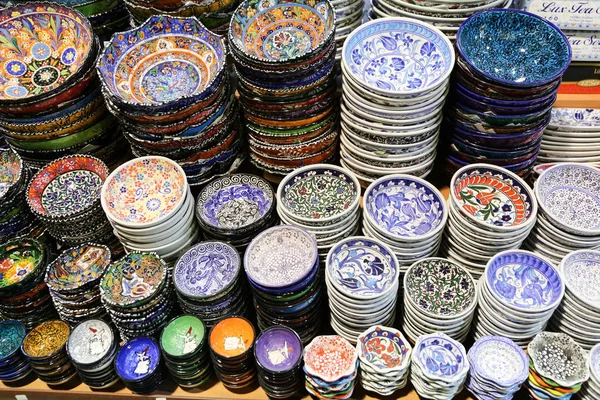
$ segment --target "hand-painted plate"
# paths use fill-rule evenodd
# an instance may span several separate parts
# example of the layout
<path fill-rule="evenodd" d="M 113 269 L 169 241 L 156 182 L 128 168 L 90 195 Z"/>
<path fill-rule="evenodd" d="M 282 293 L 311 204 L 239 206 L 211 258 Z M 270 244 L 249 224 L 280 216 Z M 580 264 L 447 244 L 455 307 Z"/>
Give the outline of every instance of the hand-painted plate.
<path fill-rule="evenodd" d="M 100 279 L 106 270 L 111 261 L 111 251 L 105 246 L 90 244 L 85 244 L 65 250 L 61 255 L 49 265 L 46 274 L 46 282 L 51 289 L 58 291 L 72 291 L 90 282 L 95 281 Z"/>

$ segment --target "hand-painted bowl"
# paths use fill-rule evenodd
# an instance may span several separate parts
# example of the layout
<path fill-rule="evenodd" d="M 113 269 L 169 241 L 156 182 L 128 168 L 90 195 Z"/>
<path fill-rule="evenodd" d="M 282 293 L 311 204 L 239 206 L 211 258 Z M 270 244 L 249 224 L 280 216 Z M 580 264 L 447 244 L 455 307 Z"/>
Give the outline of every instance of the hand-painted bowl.
<path fill-rule="evenodd" d="M 29 282 L 39 276 L 39 274 L 46 266 L 47 250 L 41 243 L 33 239 L 25 238 L 23 239 L 16 239 L 0 245 L 0 269 L 1 273 L 0 284 L 0 290 L 4 292 L 12 289 L 19 288 L 24 282 Z"/>
<path fill-rule="evenodd" d="M 409 366 L 412 352 L 412 347 L 409 342 L 400 331 L 393 328 L 377 325 L 364 331 L 358 338 L 356 347 L 361 365 L 365 364 L 372 368 L 377 372 L 382 374 L 407 370 Z"/>
<path fill-rule="evenodd" d="M 600 110 L 594 109 L 555 108 L 552 111 L 552 116 L 549 127 L 556 131 L 579 132 L 596 132 L 600 131 Z"/>
<path fill-rule="evenodd" d="M 481 379 L 491 384 L 505 388 L 509 388 L 520 385 L 527 379 L 529 372 L 529 360 L 527 354 L 515 342 L 508 338 L 497 336 L 486 336 L 477 340 L 468 352 L 468 356 L 471 366 L 471 373 Z"/>
<path fill-rule="evenodd" d="M 592 250 L 579 250 L 570 253 L 562 259 L 559 269 L 565 282 L 568 294 L 584 304 L 593 310 L 600 310 L 600 291 L 597 290 L 596 281 L 596 277 L 600 272 L 600 251 Z"/>
<path fill-rule="evenodd" d="M 0 323 L 0 360 L 7 360 L 20 350 L 21 346 L 26 335 L 26 330 L 25 326 L 22 322 L 14 320 L 5 320 Z"/>
<path fill-rule="evenodd" d="M 467 19 L 458 30 L 456 41 L 458 52 L 471 70 L 489 80 L 512 87 L 532 87 L 544 85 L 560 78 L 570 63 L 571 59 L 571 50 L 567 38 L 557 27 L 540 17 L 530 13 L 512 10 L 491 10 L 478 13 Z"/>
<path fill-rule="evenodd" d="M 261 368 L 271 374 L 283 374 L 294 369 L 301 363 L 303 351 L 303 346 L 299 336 L 294 330 L 284 326 L 273 326 L 263 331 L 257 338 L 254 348 L 254 352 L 257 363 Z"/>
<path fill-rule="evenodd" d="M 138 21 L 144 21 L 149 18 L 156 15 L 161 15 L 173 17 L 192 17 L 196 16 L 200 18 L 206 13 L 220 11 L 228 11 L 238 3 L 232 0 L 227 0 L 193 1 L 186 1 L 177 8 L 169 9 L 164 7 L 162 1 L 156 8 L 151 4 L 143 5 L 138 1 L 131 1 L 125 0 L 125 4 L 127 5 L 127 9 L 134 19 Z"/>
<path fill-rule="evenodd" d="M 69 356 L 77 366 L 93 366 L 99 363 L 105 362 L 107 357 L 111 351 L 115 349 L 115 335 L 109 324 L 99 319 L 91 319 L 83 322 L 73 329 L 69 337 L 67 344 L 67 351 Z"/>
<path fill-rule="evenodd" d="M 33 329 L 25 338 L 22 345 L 23 352 L 29 359 L 44 359 L 53 356 L 63 349 L 67 342 L 71 331 L 69 325 L 62 321 L 55 320 L 45 322 Z"/>
<path fill-rule="evenodd" d="M 416 340 L 411 357 L 411 361 L 416 364 L 424 375 L 431 380 L 452 383 L 459 381 L 468 373 L 470 366 L 464 346 L 443 333 L 435 333 L 421 336 Z"/>
<path fill-rule="evenodd" d="M 356 372 L 358 355 L 356 348 L 340 336 L 333 335 L 331 336 L 317 336 L 306 346 L 303 357 L 306 371 L 311 375 L 326 382 L 335 382 Z"/>
<path fill-rule="evenodd" d="M 159 343 L 163 352 L 171 359 L 183 359 L 198 352 L 198 351 L 206 341 L 206 328 L 204 323 L 198 318 L 192 315 L 182 315 L 173 319 L 166 325 L 161 334 Z"/>
<path fill-rule="evenodd" d="M 228 317 L 219 321 L 211 330 L 209 334 L 209 343 L 211 351 L 218 355 L 219 358 L 230 359 L 234 359 L 244 355 L 251 350 L 254 345 L 256 337 L 254 326 L 247 319 L 240 317 Z"/>
<path fill-rule="evenodd" d="M 115 359 L 115 368 L 117 373 L 124 381 L 131 382 L 135 382 L 142 381 L 147 378 L 152 376 L 157 370 L 160 364 L 161 354 L 160 348 L 154 339 L 146 337 L 139 337 L 126 342 L 120 349 Z"/>
<path fill-rule="evenodd" d="M 21 182 L 21 178 L 23 174 L 23 162 L 21 158 L 17 153 L 10 149 L 0 151 L 0 199 L 6 198 L 10 196 L 13 188 L 17 188 Z"/>

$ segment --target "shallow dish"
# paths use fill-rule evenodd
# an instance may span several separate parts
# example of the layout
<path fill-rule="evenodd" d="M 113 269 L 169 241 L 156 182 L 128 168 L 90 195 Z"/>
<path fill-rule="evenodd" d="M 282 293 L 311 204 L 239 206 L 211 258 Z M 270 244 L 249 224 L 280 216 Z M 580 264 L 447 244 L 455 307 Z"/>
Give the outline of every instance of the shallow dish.
<path fill-rule="evenodd" d="M 146 337 L 139 337 L 126 342 L 120 349 L 115 359 L 115 368 L 121 379 L 127 382 L 145 382 L 144 380 L 152 377 L 159 367 L 161 359 L 161 351 L 159 346 L 154 339 Z"/>
<path fill-rule="evenodd" d="M 559 268 L 570 295 L 581 301 L 587 306 L 594 310 L 600 310 L 600 294 L 597 289 L 596 280 L 600 273 L 600 252 L 592 250 L 581 250 L 569 253 L 560 263 Z"/>
<path fill-rule="evenodd" d="M 507 338 L 496 336 L 490 336 L 481 338 L 475 342 L 467 354 L 472 368 L 478 379 L 483 379 L 495 385 L 508 388 L 521 384 L 526 380 L 529 373 L 529 362 L 527 354 L 511 340 Z"/>
<path fill-rule="evenodd" d="M 559 131 L 576 132 L 600 132 L 600 110 L 594 109 L 555 108 L 553 108 L 549 128 Z"/>
<path fill-rule="evenodd" d="M 411 357 L 412 361 L 424 376 L 431 379 L 442 387 L 455 383 L 463 378 L 468 373 L 469 367 L 469 363 L 464 346 L 441 332 L 432 334 L 420 336 L 415 343 Z"/>
<path fill-rule="evenodd" d="M 370 328 L 358 337 L 356 349 L 361 363 L 365 363 L 370 367 L 374 368 L 377 373 L 383 374 L 393 372 L 398 372 L 408 368 L 410 361 L 412 351 L 412 347 L 401 332 L 393 328 L 389 328 L 384 326 L 377 325 Z"/>
<path fill-rule="evenodd" d="M 48 321 L 39 325 L 28 334 L 23 341 L 22 348 L 23 353 L 30 359 L 44 359 L 54 355 L 63 349 L 68 339 L 71 329 L 64 321 Z"/>
<path fill-rule="evenodd" d="M 317 336 L 311 343 L 306 346 L 304 353 L 304 362 L 306 370 L 310 375 L 329 383 L 335 382 L 356 372 L 358 356 L 356 349 L 346 340 L 339 336 Z"/>

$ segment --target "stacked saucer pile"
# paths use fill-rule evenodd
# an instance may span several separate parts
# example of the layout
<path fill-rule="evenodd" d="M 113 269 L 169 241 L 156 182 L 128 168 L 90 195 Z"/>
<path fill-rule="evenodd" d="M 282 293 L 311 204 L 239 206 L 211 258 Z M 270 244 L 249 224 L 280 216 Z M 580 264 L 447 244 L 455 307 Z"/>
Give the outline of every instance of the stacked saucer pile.
<path fill-rule="evenodd" d="M 242 255 L 254 236 L 277 222 L 277 217 L 274 212 L 276 199 L 271 184 L 258 176 L 247 174 L 231 174 L 213 180 L 201 189 L 197 199 L 195 214 L 206 239 L 226 242 L 235 247 Z"/>
<path fill-rule="evenodd" d="M 45 281 L 50 291 L 54 305 L 61 319 L 72 325 L 91 318 L 102 318 L 107 316 L 106 311 L 101 303 L 99 282 L 111 261 L 111 252 L 107 247 L 89 243 L 65 250 L 53 261 L 49 264 L 46 270 Z"/>
<path fill-rule="evenodd" d="M 600 293 L 597 289 L 595 278 L 600 271 L 600 251 L 580 250 L 568 254 L 562 261 L 559 267 L 560 272 L 565 284 L 565 295 L 560 305 L 554 313 L 549 325 L 551 331 L 566 333 L 585 350 L 590 350 L 598 341 L 600 334 Z"/>
<path fill-rule="evenodd" d="M 600 342 L 592 348 L 588 354 L 588 361 L 590 372 L 590 378 L 587 383 L 583 385 L 579 393 L 579 398 L 583 400 L 594 400 L 600 398 Z"/>
<path fill-rule="evenodd" d="M 297 169 L 286 176 L 279 185 L 277 196 L 279 201 L 277 211 L 282 222 L 286 224 L 300 226 L 315 235 L 320 259 L 324 260 L 332 246 L 340 240 L 356 234 L 358 230 L 360 212 L 359 208 L 361 189 L 359 182 L 355 176 L 347 170 L 333 165 L 323 164 L 318 164 Z"/>
<path fill-rule="evenodd" d="M 251 385 L 255 382 L 256 374 L 255 361 L 253 353 L 253 348 L 255 343 L 256 335 L 254 327 L 249 321 L 241 317 L 228 317 L 218 322 L 211 330 L 209 334 L 209 344 L 211 360 L 217 377 L 223 384 L 226 388 L 234 390 L 238 389 L 242 389 Z"/>
<path fill-rule="evenodd" d="M 575 162 L 596 163 L 600 162 L 600 150 L 596 147 L 600 141 L 600 110 L 594 109 L 553 108 L 551 114 L 551 120 L 543 135 L 541 145 L 541 151 L 537 161 L 542 163 Z"/>
<path fill-rule="evenodd" d="M 0 379 L 4 382 L 14 382 L 24 378 L 31 372 L 31 368 L 27 359 L 21 350 L 21 346 L 26 335 L 26 330 L 25 326 L 22 322 L 14 320 L 5 320 L 0 323 Z"/>
<path fill-rule="evenodd" d="M 115 368 L 114 362 L 119 348 L 118 343 L 118 339 L 115 335 L 112 328 L 105 321 L 98 319 L 91 319 L 83 322 L 73 329 L 67 343 L 67 351 L 82 381 L 88 386 L 93 389 L 104 389 L 112 386 L 120 380 Z"/>
<path fill-rule="evenodd" d="M 328 290 L 331 325 L 334 331 L 345 339 L 353 343 L 357 343 L 357 338 L 368 328 L 377 324 L 391 326 L 395 322 L 400 270 L 397 259 L 390 248 L 378 240 L 365 237 L 350 237 L 339 242 L 329 252 L 326 262 L 325 280 Z"/>
<path fill-rule="evenodd" d="M 525 243 L 525 247 L 548 258 L 558 265 L 566 255 L 573 251 L 585 249 L 600 250 L 600 224 L 597 210 L 600 206 L 598 199 L 600 195 L 600 170 L 594 166 L 572 163 L 564 163 L 552 167 L 543 172 L 537 180 L 534 187 L 535 194 L 540 208 L 540 215 L 534 228 Z"/>
<path fill-rule="evenodd" d="M 462 391 L 470 366 L 466 351 L 462 344 L 441 333 L 433 333 L 428 335 L 420 336 L 415 343 L 411 357 L 410 380 L 418 395 L 423 398 L 446 399 L 450 400 Z"/>
<path fill-rule="evenodd" d="M 362 22 L 365 3 L 363 0 L 334 0 L 330 2 L 335 11 L 336 18 L 335 23 L 336 28 L 335 32 L 336 50 L 336 63 L 341 61 L 343 44 L 352 31 L 358 27 Z"/>
<path fill-rule="evenodd" d="M 462 265 L 476 278 L 482 275 L 488 260 L 501 251 L 519 248 L 530 233 L 536 223 L 538 206 L 533 190 L 518 176 L 505 169 L 487 164 L 473 164 L 462 168 L 455 173 L 450 183 L 450 195 L 448 200 L 449 218 L 444 237 L 441 253 L 446 257 Z"/>
<path fill-rule="evenodd" d="M 410 340 L 415 343 L 419 336 L 436 332 L 441 332 L 460 342 L 464 342 L 468 335 L 477 304 L 477 293 L 475 280 L 465 268 L 449 260 L 441 258 L 427 258 L 414 263 L 404 275 L 404 297 L 403 328 Z"/>
<path fill-rule="evenodd" d="M 184 251 L 198 240 L 199 231 L 193 214 L 194 200 L 189 188 L 184 171 L 178 164 L 168 158 L 156 156 L 147 156 L 132 160 L 120 166 L 107 177 L 101 192 L 101 205 L 114 229 L 114 232 L 127 251 L 154 252 L 171 266 Z"/>
<path fill-rule="evenodd" d="M 559 29 L 541 17 L 522 11 L 497 9 L 475 14 L 463 23 L 457 34 L 456 43 L 458 51 L 454 103 L 448 109 L 448 130 L 452 135 L 446 170 L 449 176 L 465 165 L 482 161 L 503 167 L 524 178 L 531 172 L 539 152 L 543 133 L 550 120 L 551 112 L 563 74 L 571 62 L 571 50 L 567 38 Z"/>
<path fill-rule="evenodd" d="M 156 253 L 146 253 L 132 252 L 110 265 L 101 279 L 100 286 L 102 301 L 112 320 L 124 340 L 142 335 L 156 337 L 170 319 L 175 303 L 169 274 L 165 263 Z"/>
<path fill-rule="evenodd" d="M 42 322 L 55 318 L 56 314 L 47 285 L 44 281 L 44 274 L 48 261 L 48 251 L 42 243 L 30 238 L 16 239 L 0 245 L 0 264 L 1 268 L 0 285 L 0 316 L 4 319 L 13 319 L 23 321 L 28 332 Z"/>
<path fill-rule="evenodd" d="M 223 38 L 209 31 L 195 18 L 173 18 L 166 16 L 153 16 L 140 27 L 114 35 L 98 60 L 97 68 L 109 110 L 118 118 L 135 156 L 157 155 L 167 157 L 178 163 L 186 173 L 190 185 L 200 185 L 215 174 L 228 171 L 236 159 L 242 145 L 237 116 L 237 102 L 230 88 L 228 72 L 225 63 L 227 54 Z"/>
<path fill-rule="evenodd" d="M 116 371 L 126 387 L 134 393 L 141 394 L 150 394 L 156 390 L 163 380 L 161 369 L 161 351 L 159 346 L 154 339 L 147 337 L 138 337 L 125 343 L 118 352 L 115 361 L 115 367 Z"/>
<path fill-rule="evenodd" d="M 420 259 L 437 255 L 448 216 L 448 212 L 444 197 L 436 187 L 422 179 L 407 175 L 391 175 L 377 180 L 368 187 L 364 195 L 363 220 L 363 231 L 365 235 L 383 242 L 389 246 L 397 257 L 401 273 L 405 272 L 409 266 Z"/>
<path fill-rule="evenodd" d="M 184 312 L 198 316 L 208 328 L 213 327 L 222 318 L 235 315 L 247 315 L 248 309 L 248 303 L 242 277 L 240 279 L 241 262 L 240 257 L 236 249 L 226 243 L 216 242 L 202 242 L 187 250 L 178 260 L 173 270 L 173 279 L 179 305 Z"/>
<path fill-rule="evenodd" d="M 303 345 L 297 333 L 291 329 L 283 326 L 274 326 L 263 331 L 257 338 L 254 350 L 258 374 L 258 380 L 261 387 L 270 398 L 279 399 L 289 398 L 299 393 L 302 386 L 303 375 L 302 364 Z"/>
<path fill-rule="evenodd" d="M 526 352 L 510 339 L 498 336 L 484 336 L 476 341 L 467 354 L 470 365 L 470 372 L 466 385 L 469 391 L 477 398 L 488 398 L 492 400 L 512 399 L 515 393 L 520 389 L 522 384 L 526 381 L 529 373 L 529 360 Z"/>
<path fill-rule="evenodd" d="M 489 260 L 483 276 L 479 279 L 478 294 L 478 307 L 473 325 L 473 333 L 475 340 L 485 336 L 503 336 L 511 339 L 523 348 L 540 332 L 544 330 L 551 316 L 562 300 L 565 290 L 565 284 L 559 272 L 550 261 L 536 254 L 527 251 L 517 250 L 509 250 L 498 254 Z"/>
<path fill-rule="evenodd" d="M 358 351 L 346 340 L 339 336 L 317 336 L 306 347 L 303 355 L 305 378 L 305 388 L 312 397 L 319 399 L 335 398 L 340 399 L 350 399 L 356 385 L 358 370 Z"/>
<path fill-rule="evenodd" d="M 366 23 L 353 30 L 346 41 L 342 54 L 342 66 L 343 86 L 342 106 L 341 164 L 357 175 L 359 179 L 367 184 L 383 176 L 391 174 L 407 174 L 424 177 L 431 172 L 435 158 L 443 107 L 448 90 L 449 76 L 453 68 L 455 57 L 452 45 L 442 32 L 432 26 L 412 19 L 388 18 Z M 412 54 L 421 54 L 418 62 Z"/>
<path fill-rule="evenodd" d="M 362 387 L 383 396 L 390 396 L 396 391 L 405 387 L 407 382 L 412 348 L 401 332 L 393 328 L 377 325 L 363 332 L 358 339 L 356 349 L 358 353 L 361 375 L 360 379 Z"/>
<path fill-rule="evenodd" d="M 160 336 L 160 344 L 166 367 L 177 384 L 185 388 L 197 387 L 207 381 L 211 374 L 211 370 L 210 359 L 208 355 L 207 334 L 204 323 L 196 317 L 191 315 L 183 315 L 177 317 L 169 322 L 165 327 Z"/>
<path fill-rule="evenodd" d="M 269 229 L 258 235 L 248 247 L 244 256 L 244 267 L 253 295 L 253 302 L 256 309 L 258 326 L 261 331 L 272 325 L 283 325 L 293 329 L 300 337 L 303 343 L 308 343 L 316 336 L 321 324 L 321 289 L 322 285 L 318 275 L 319 265 L 318 250 L 314 236 L 300 227 L 288 225 L 280 225 Z"/>
<path fill-rule="evenodd" d="M 266 1 L 244 0 L 235 11 L 230 25 L 228 37 L 238 78 L 238 90 L 249 137 L 251 162 L 260 169 L 273 174 L 284 175 L 301 166 L 331 161 L 335 156 L 337 143 L 335 91 L 337 71 L 335 64 L 336 45 L 334 40 L 335 22 L 335 12 L 328 0 L 272 0 Z M 266 25 L 261 21 L 269 21 Z"/>
<path fill-rule="evenodd" d="M 529 377 L 527 381 L 527 388 L 531 397 L 536 400 L 549 399 L 569 399 L 580 390 L 582 386 L 590 377 L 587 353 L 566 334 L 560 333 L 540 332 L 527 347 L 527 352 L 529 356 Z"/>
<path fill-rule="evenodd" d="M 76 370 L 66 350 L 66 346 L 71 330 L 68 324 L 62 321 L 56 320 L 45 322 L 38 326 L 28 333 L 24 340 L 21 348 L 23 353 L 27 357 L 32 369 L 41 381 L 49 385 L 59 385 L 68 381 L 77 374 Z"/>

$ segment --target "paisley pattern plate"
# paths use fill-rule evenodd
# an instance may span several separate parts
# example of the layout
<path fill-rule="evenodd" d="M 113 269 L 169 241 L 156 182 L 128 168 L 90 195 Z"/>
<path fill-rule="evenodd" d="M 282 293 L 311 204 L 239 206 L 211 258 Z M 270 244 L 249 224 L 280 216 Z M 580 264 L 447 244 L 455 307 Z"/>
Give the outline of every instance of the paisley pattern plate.
<path fill-rule="evenodd" d="M 76 327 L 72 332 L 67 343 L 67 347 L 70 358 L 78 365 L 89 365 L 103 360 L 115 344 L 115 337 L 111 328 L 106 322 L 96 319 L 92 319 L 83 322 Z"/>
<path fill-rule="evenodd" d="M 269 328 L 261 333 L 258 337 L 256 341 L 254 350 L 257 362 L 261 367 L 269 372 L 282 373 L 291 370 L 299 364 L 301 360 L 303 351 L 303 346 L 299 336 L 294 330 L 283 326 L 277 326 Z"/>
<path fill-rule="evenodd" d="M 352 375 L 356 370 L 358 354 L 355 348 L 345 339 L 339 336 L 332 335 L 330 336 L 317 336 L 306 346 L 303 357 L 305 367 L 308 373 L 327 382 L 334 382 L 346 376 Z"/>
<path fill-rule="evenodd" d="M 57 291 L 70 291 L 78 288 L 90 282 L 98 280 L 101 278 L 111 261 L 111 251 L 105 246 L 90 244 L 85 244 L 64 251 L 61 255 L 48 266 L 45 280 L 48 286 Z"/>
<path fill-rule="evenodd" d="M 433 334 L 420 336 L 417 340 L 414 347 L 412 355 L 412 360 L 417 363 L 425 375 L 433 379 L 438 379 L 444 381 L 455 382 L 460 376 L 464 376 L 469 371 L 469 362 L 466 356 L 466 352 L 463 345 L 442 333 L 435 333 Z"/>
<path fill-rule="evenodd" d="M 33 329 L 25 338 L 23 342 L 22 349 L 26 356 L 34 358 L 38 358 L 51 356 L 63 347 L 66 343 L 69 337 L 71 330 L 68 324 L 62 321 L 47 321 Z"/>
<path fill-rule="evenodd" d="M 596 109 L 585 109 L 563 108 L 553 108 L 551 112 L 551 119 L 549 127 L 561 130 L 577 131 L 580 128 L 592 128 L 600 132 L 600 110 Z"/>
<path fill-rule="evenodd" d="M 0 359 L 4 359 L 15 353 L 21 346 L 26 335 L 26 330 L 24 325 L 22 322 L 13 320 L 6 320 L 1 322 L 0 323 Z"/>
<path fill-rule="evenodd" d="M 600 251 L 580 250 L 569 254 L 563 259 L 559 267 L 561 273 L 570 294 L 583 301 L 594 309 L 600 309 L 600 292 L 598 289 L 600 286 Z"/>
<path fill-rule="evenodd" d="M 20 181 L 23 168 L 23 162 L 16 152 L 9 150 L 4 150 L 0 152 L 0 199 L 4 197 L 14 185 Z"/>
<path fill-rule="evenodd" d="M 42 244 L 32 239 L 25 239 L 21 240 L 14 240 L 0 246 L 0 290 L 30 278 L 37 272 L 44 262 L 46 258 L 46 251 Z"/>
<path fill-rule="evenodd" d="M 161 334 L 160 341 L 160 345 L 165 353 L 172 356 L 182 356 L 196 351 L 205 340 L 206 332 L 206 328 L 203 322 L 195 316 L 189 315 L 184 315 L 176 318 L 167 324 Z"/>
<path fill-rule="evenodd" d="M 358 355 L 362 364 L 362 361 L 382 372 L 397 371 L 408 367 L 412 351 L 412 347 L 399 330 L 378 325 L 370 328 L 358 337 L 357 346 Z"/>
<path fill-rule="evenodd" d="M 519 385 L 525 381 L 529 373 L 529 360 L 527 354 L 518 345 L 508 338 L 497 336 L 486 336 L 477 340 L 468 352 L 468 358 L 478 377 L 481 377 L 497 385 L 505 387 L 510 387 L 514 385 Z"/>
<path fill-rule="evenodd" d="M 159 345 L 153 339 L 146 337 L 139 337 L 129 341 L 122 346 L 115 360 L 116 371 L 122 379 L 129 381 L 138 381 L 152 375 L 160 364 L 161 352 Z"/>

